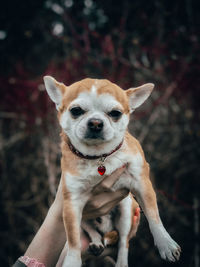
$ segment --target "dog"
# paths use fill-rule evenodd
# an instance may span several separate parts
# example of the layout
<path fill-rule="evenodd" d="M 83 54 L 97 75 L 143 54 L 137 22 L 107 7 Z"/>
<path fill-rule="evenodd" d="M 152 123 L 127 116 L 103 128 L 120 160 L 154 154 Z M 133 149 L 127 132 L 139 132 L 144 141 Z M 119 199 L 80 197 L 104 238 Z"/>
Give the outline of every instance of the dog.
<path fill-rule="evenodd" d="M 80 267 L 82 263 L 81 254 L 80 232 L 83 209 L 91 195 L 92 190 L 102 179 L 105 175 L 109 175 L 115 170 L 125 164 L 129 165 L 125 171 L 111 189 L 115 190 L 122 188 L 127 188 L 130 192 L 134 194 L 146 217 L 156 245 L 159 251 L 161 258 L 171 261 L 175 261 L 179 259 L 181 251 L 180 247 L 170 236 L 164 227 L 160 218 L 157 203 L 156 196 L 149 177 L 149 164 L 146 162 L 143 150 L 138 140 L 129 134 L 127 130 L 130 114 L 144 102 L 150 95 L 153 89 L 154 85 L 150 83 L 145 84 L 136 88 L 131 88 L 127 90 L 123 90 L 117 85 L 107 80 L 101 79 L 93 79 L 87 78 L 68 86 L 56 81 L 52 76 L 44 76 L 44 82 L 48 95 L 55 104 L 58 112 L 58 119 L 62 130 L 61 135 L 61 146 L 62 154 L 61 165 L 62 173 L 61 177 L 62 181 L 64 203 L 63 206 L 63 217 L 66 233 L 68 245 L 68 252 L 63 264 L 64 267 Z M 118 256 L 116 267 L 127 267 L 127 237 L 131 227 L 130 210 L 126 209 L 126 203 L 130 202 L 128 197 L 122 201 L 121 218 L 118 225 L 119 239 L 119 250 L 118 255 L 123 255 L 123 258 Z"/>
<path fill-rule="evenodd" d="M 95 219 L 82 220 L 81 226 L 83 231 L 84 231 L 91 241 L 87 250 L 83 251 L 82 255 L 83 266 L 90 266 L 92 260 L 96 261 L 98 255 L 98 263 L 107 256 L 116 257 L 117 247 L 120 252 L 117 256 L 117 266 L 128 266 L 128 254 L 129 240 L 136 236 L 136 233 L 139 225 L 140 219 L 140 209 L 138 204 L 133 197 L 131 193 L 129 193 L 128 197 L 122 201 L 116 206 L 107 214 L 103 216 L 99 217 Z M 67 255 L 67 242 L 66 245 L 57 265 L 62 266 L 63 259 L 63 255 Z M 98 188 L 98 192 L 108 189 L 105 187 L 99 189 L 100 185 L 97 184 Z M 118 229 L 121 230 L 121 238 L 119 243 L 119 236 Z M 107 246 L 109 249 L 104 250 Z M 126 224 L 123 223 L 126 221 Z M 94 189 L 93 192 L 94 195 Z"/>
<path fill-rule="evenodd" d="M 138 204 L 130 192 L 129 195 L 125 198 L 115 207 L 110 211 L 110 213 L 92 220 L 83 220 L 81 224 L 82 228 L 88 235 L 91 241 L 89 245 L 89 253 L 86 254 L 98 256 L 103 252 L 105 247 L 118 245 L 118 253 L 117 262 L 116 266 L 128 266 L 128 252 L 129 242 L 136 234 L 139 225 L 140 219 L 140 209 Z"/>

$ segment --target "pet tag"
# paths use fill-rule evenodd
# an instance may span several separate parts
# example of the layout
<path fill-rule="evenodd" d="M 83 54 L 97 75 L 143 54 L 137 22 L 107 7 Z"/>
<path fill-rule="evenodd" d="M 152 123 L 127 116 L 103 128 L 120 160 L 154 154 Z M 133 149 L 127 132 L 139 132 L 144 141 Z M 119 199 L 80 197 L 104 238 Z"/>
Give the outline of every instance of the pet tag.
<path fill-rule="evenodd" d="M 106 169 L 106 168 L 103 164 L 105 160 L 105 157 L 101 157 L 101 159 L 99 161 L 99 165 L 98 169 L 97 169 L 99 173 L 101 176 L 105 173 Z"/>
<path fill-rule="evenodd" d="M 103 175 L 104 174 L 106 170 L 105 166 L 102 165 L 98 167 L 98 171 L 100 175 Z"/>

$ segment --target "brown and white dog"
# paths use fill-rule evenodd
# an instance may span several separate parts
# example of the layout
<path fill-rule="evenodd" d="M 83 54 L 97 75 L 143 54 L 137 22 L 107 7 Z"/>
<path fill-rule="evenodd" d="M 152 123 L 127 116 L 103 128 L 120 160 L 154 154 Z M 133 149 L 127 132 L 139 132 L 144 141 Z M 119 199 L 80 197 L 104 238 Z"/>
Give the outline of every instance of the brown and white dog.
<path fill-rule="evenodd" d="M 138 141 L 128 133 L 127 128 L 129 121 L 129 115 L 147 99 L 153 90 L 154 85 L 149 83 L 136 88 L 131 88 L 125 91 L 115 84 L 107 80 L 89 79 L 85 79 L 68 86 L 58 82 L 53 78 L 45 75 L 44 80 L 46 89 L 51 99 L 56 105 L 58 112 L 58 117 L 62 130 L 61 138 L 62 158 L 61 163 L 64 203 L 63 216 L 68 244 L 68 252 L 63 264 L 64 267 L 81 267 L 81 256 L 80 229 L 81 228 L 82 212 L 85 205 L 90 197 L 92 189 L 102 180 L 103 174 L 109 175 L 115 170 L 125 164 L 128 164 L 127 170 L 113 186 L 113 191 L 122 188 L 127 188 L 135 195 L 147 218 L 154 242 L 158 249 L 162 258 L 170 261 L 174 261 L 179 259 L 181 249 L 177 243 L 172 239 L 165 229 L 161 221 L 157 205 L 156 196 L 149 178 L 149 165 L 146 161 L 143 151 Z M 127 239 L 132 227 L 131 210 L 131 202 L 130 195 L 120 203 L 121 207 L 121 213 L 117 228 L 119 233 L 119 249 L 116 267 L 124 267 L 128 266 L 127 259 L 128 250 L 127 245 Z"/>

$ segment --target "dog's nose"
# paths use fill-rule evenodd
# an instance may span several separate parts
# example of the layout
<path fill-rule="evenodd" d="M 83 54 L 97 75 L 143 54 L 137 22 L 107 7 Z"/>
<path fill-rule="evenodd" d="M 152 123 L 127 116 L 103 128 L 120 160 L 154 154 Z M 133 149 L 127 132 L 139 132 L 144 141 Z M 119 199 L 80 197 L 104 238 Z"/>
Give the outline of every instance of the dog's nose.
<path fill-rule="evenodd" d="M 90 119 L 88 122 L 88 127 L 91 131 L 96 132 L 100 132 L 103 128 L 103 121 L 99 119 Z"/>

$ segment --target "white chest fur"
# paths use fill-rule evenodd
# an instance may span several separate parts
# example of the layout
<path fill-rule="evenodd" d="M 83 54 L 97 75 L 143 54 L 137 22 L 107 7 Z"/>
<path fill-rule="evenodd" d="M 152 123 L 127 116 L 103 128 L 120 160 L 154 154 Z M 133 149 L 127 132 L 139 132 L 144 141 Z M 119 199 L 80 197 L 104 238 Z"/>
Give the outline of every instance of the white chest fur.
<path fill-rule="evenodd" d="M 136 186 L 137 179 L 140 179 L 141 169 L 142 171 L 143 159 L 139 153 L 135 154 L 128 153 L 124 153 L 124 150 L 120 150 L 107 157 L 103 165 L 106 167 L 106 175 L 109 175 L 118 168 L 122 167 L 123 165 L 128 163 L 127 169 L 115 184 L 113 187 L 114 191 L 119 188 L 126 188 L 130 189 Z M 94 186 L 104 178 L 98 173 L 99 160 L 92 160 L 80 159 L 77 166 L 80 176 L 74 176 L 68 173 L 65 174 L 65 181 L 68 189 L 71 193 L 80 194 L 89 194 Z"/>

